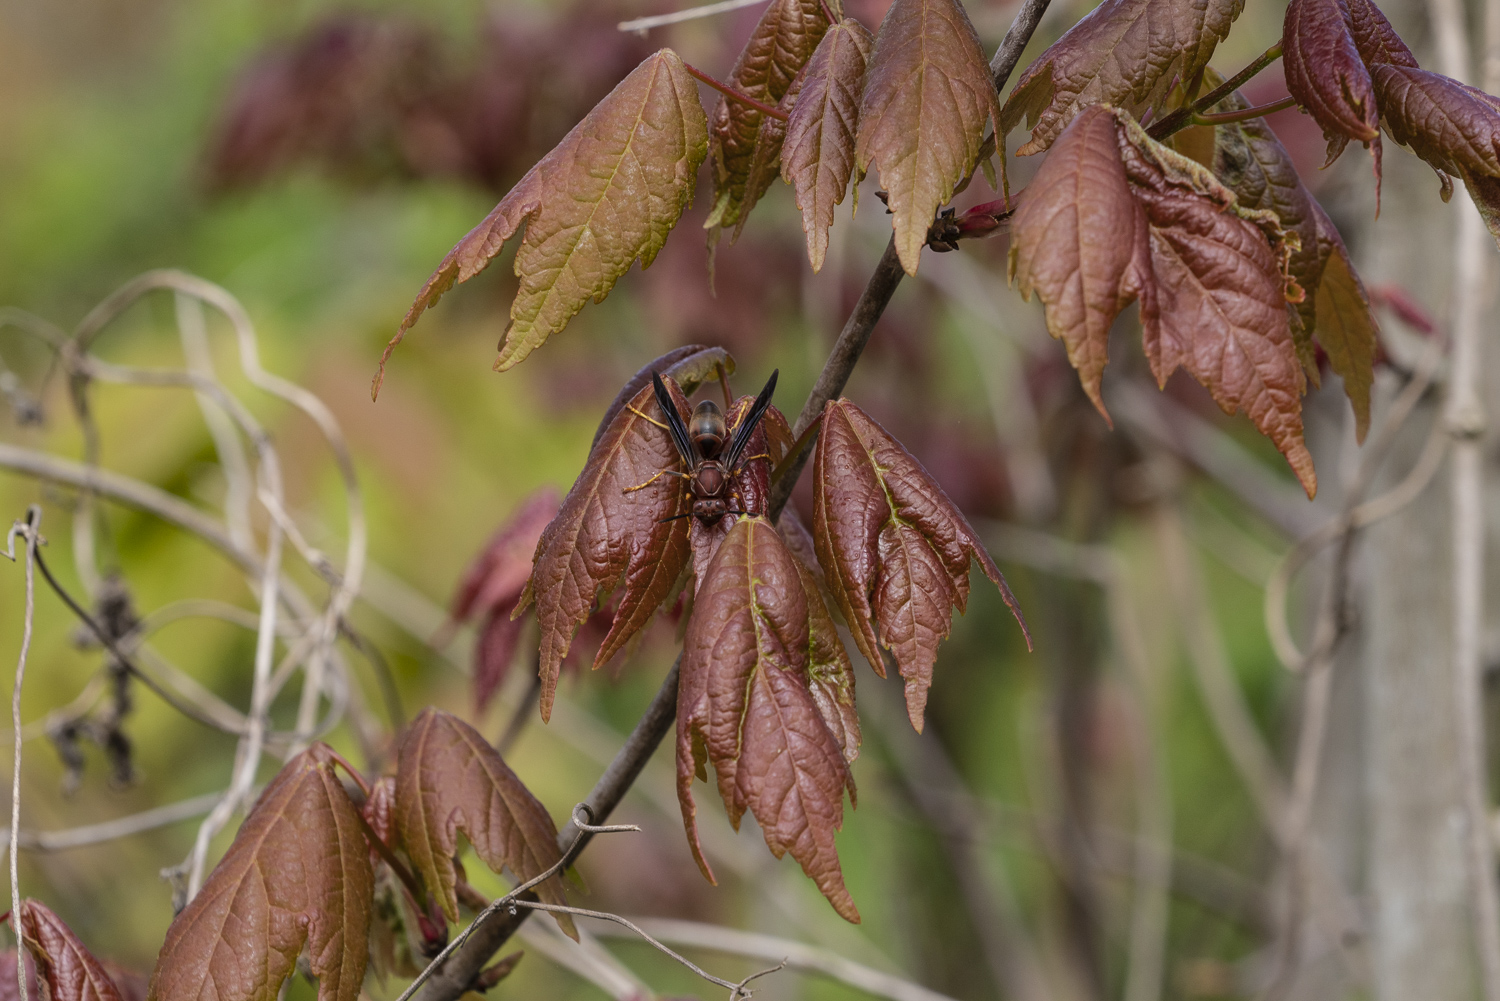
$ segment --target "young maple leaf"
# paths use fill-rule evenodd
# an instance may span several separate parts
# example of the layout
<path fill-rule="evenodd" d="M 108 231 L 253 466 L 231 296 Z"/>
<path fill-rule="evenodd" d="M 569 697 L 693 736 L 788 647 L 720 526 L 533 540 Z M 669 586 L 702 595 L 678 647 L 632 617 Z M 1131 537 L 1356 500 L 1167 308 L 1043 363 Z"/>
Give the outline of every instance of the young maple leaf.
<path fill-rule="evenodd" d="M 1351 138 L 1367 145 L 1375 156 L 1377 184 L 1379 177 L 1380 141 L 1380 111 L 1367 63 L 1391 62 L 1416 68 L 1417 61 L 1377 8 L 1366 0 L 1292 0 L 1285 13 L 1283 39 L 1283 64 L 1288 91 L 1319 124 L 1328 143 L 1327 166 L 1341 154 Z"/>
<path fill-rule="evenodd" d="M 741 52 L 727 82 L 734 90 L 774 107 L 784 98 L 830 25 L 819 0 L 772 0 Z M 764 173 L 756 181 L 757 191 L 749 186 L 757 146 L 762 141 L 762 132 L 771 131 L 769 161 L 775 164 L 779 153 L 780 123 L 751 105 L 722 96 L 712 116 L 709 137 L 715 198 L 704 227 L 711 230 L 738 225 L 769 185 L 772 175 Z M 832 0 L 836 14 L 839 2 Z"/>
<path fill-rule="evenodd" d="M 873 37 L 861 22 L 849 17 L 827 31 L 808 63 L 786 126 L 781 155 L 782 178 L 793 186 L 797 206 L 801 210 L 812 270 L 819 273 L 826 257 L 829 230 L 834 220 L 834 208 L 844 200 L 853 171 L 860 104 Z"/>
<path fill-rule="evenodd" d="M 1180 365 L 1205 386 L 1228 414 L 1242 409 L 1287 459 L 1310 497 L 1316 492 L 1316 476 L 1302 436 L 1301 398 L 1306 382 L 1292 339 L 1283 266 L 1284 240 L 1274 211 L 1246 209 L 1205 167 L 1151 140 L 1130 116 L 1103 104 L 1085 109 L 1061 135 L 1022 197 L 1011 225 L 1010 274 L 1027 300 L 1034 291 L 1043 300 L 1049 332 L 1063 342 L 1088 394 L 1107 420 L 1099 390 L 1111 322 L 1131 301 L 1140 298 L 1145 353 L 1161 386 Z"/>
<path fill-rule="evenodd" d="M 1409 149 L 1440 173 L 1460 175 L 1495 238 L 1500 244 L 1500 157 L 1500 99 L 1442 75 L 1405 65 L 1380 64 L 1370 67 L 1385 129 L 1392 139 Z"/>
<path fill-rule="evenodd" d="M 920 733 L 939 643 L 950 634 L 953 608 L 963 612 L 967 604 L 971 558 L 997 587 L 1030 643 L 1029 631 L 1009 587 L 968 522 L 918 460 L 867 414 L 845 399 L 826 404 L 815 460 L 813 532 L 818 555 L 831 593 L 864 656 L 879 676 L 886 675 L 879 648 L 890 649 L 904 681 L 909 718 Z"/>
<path fill-rule="evenodd" d="M 526 230 L 513 264 L 520 283 L 495 368 L 502 371 L 514 366 L 564 326 L 590 300 L 601 301 L 637 259 L 648 268 L 692 197 L 697 171 L 707 153 L 707 125 L 694 81 L 675 52 L 663 48 L 641 63 L 505 196 L 492 212 L 451 250 L 420 291 L 382 357 L 371 395 L 378 394 L 386 361 L 409 327 L 452 286 L 482 272 L 525 222 Z"/>
<path fill-rule="evenodd" d="M 1355 415 L 1357 440 L 1363 442 L 1370 423 L 1370 400 L 1378 333 L 1367 295 L 1336 227 L 1300 180 L 1290 156 L 1262 117 L 1216 127 L 1212 168 L 1216 177 L 1235 193 L 1239 206 L 1274 211 L 1286 232 L 1298 234 L 1298 244 L 1290 250 L 1290 276 L 1305 293 L 1293 307 L 1291 331 L 1303 368 L 1316 384 L 1319 375 L 1313 348 L 1314 335 L 1325 351 L 1331 367 L 1341 378 Z M 1220 106 L 1221 111 L 1240 111 L 1250 106 L 1237 92 Z"/>
<path fill-rule="evenodd" d="M 1032 136 L 1016 153 L 1023 156 L 1047 150 L 1083 107 L 1106 102 L 1138 113 L 1159 103 L 1175 79 L 1190 80 L 1203 69 L 1243 8 L 1243 0 L 1106 0 L 1063 35 L 1026 69 L 1010 94 L 999 117 L 998 133 L 1005 136 L 1026 118 Z"/>
<path fill-rule="evenodd" d="M 795 561 L 770 522 L 759 517 L 739 519 L 715 554 L 699 592 L 685 635 L 678 701 L 677 770 L 679 799 L 692 852 L 707 879 L 715 880 L 698 841 L 692 785 L 694 776 L 707 779 L 705 765 L 711 761 L 729 818 L 737 830 L 746 809 L 756 816 L 771 852 L 778 858 L 789 852 L 844 919 L 858 923 L 859 914 L 844 884 L 833 835 L 842 827 L 844 790 L 853 791 L 853 781 L 839 740 L 829 728 L 809 687 L 809 605 Z"/>
<path fill-rule="evenodd" d="M 373 879 L 368 847 L 357 814 L 333 768 L 333 753 L 320 742 L 290 760 L 266 787 L 202 890 L 172 922 L 151 979 L 150 1001 L 274 1001 L 305 947 L 311 972 L 318 980 L 317 1001 L 355 1001 L 360 992 L 367 961 Z"/>
<path fill-rule="evenodd" d="M 1299 105 L 1317 120 L 1329 142 L 1328 163 L 1333 162 L 1351 139 L 1363 142 L 1373 153 L 1378 208 L 1381 167 L 1381 128 L 1400 145 L 1406 146 L 1440 173 L 1445 193 L 1451 188 L 1450 174 L 1461 176 L 1495 239 L 1500 243 L 1500 99 L 1445 76 L 1424 70 L 1381 12 L 1370 0 L 1291 0 L 1284 24 L 1283 53 L 1288 89 Z"/>
<path fill-rule="evenodd" d="M 560 860 L 556 826 L 540 802 L 530 793 L 481 734 L 457 717 L 429 707 L 409 726 L 398 749 L 393 826 L 415 870 L 450 920 L 458 920 L 456 855 L 458 833 L 462 831 L 480 859 L 497 873 L 505 866 L 521 881 L 536 877 Z M 542 901 L 565 904 L 561 881 L 555 875 L 535 888 Z M 576 939 L 570 915 L 555 914 L 561 927 Z"/>
<path fill-rule="evenodd" d="M 579 626 L 588 619 L 597 599 L 624 581 L 624 589 L 610 629 L 594 661 L 595 669 L 604 664 L 644 627 L 674 587 L 689 558 L 687 518 L 692 503 L 675 478 L 660 475 L 663 470 L 679 471 L 681 460 L 663 424 L 652 385 L 647 384 L 616 415 L 591 451 L 586 465 L 537 544 L 531 576 L 512 614 L 518 616 L 535 600 L 541 632 L 541 715 L 549 720 L 558 674 Z M 664 380 L 682 408 L 687 405 L 676 382 Z"/>
<path fill-rule="evenodd" d="M 530 576 L 533 556 L 543 531 L 559 511 L 559 500 L 554 489 L 546 486 L 529 496 L 494 534 L 466 572 L 450 607 L 450 623 L 463 623 L 479 615 L 483 620 L 476 645 L 473 676 L 473 697 L 477 711 L 482 713 L 507 675 L 515 657 L 525 620 L 511 616 Z"/>
<path fill-rule="evenodd" d="M 937 209 L 951 199 L 957 186 L 970 174 L 978 159 L 986 123 L 999 120 L 998 97 L 976 33 L 960 0 L 895 0 L 882 22 L 869 63 L 860 109 L 856 147 L 856 184 L 874 162 L 888 197 L 899 258 L 906 272 L 914 275 Z"/>
<path fill-rule="evenodd" d="M 33 899 L 25 899 L 19 907 L 19 938 L 36 964 L 36 971 L 44 988 L 46 1001 L 123 1001 L 122 993 L 103 962 L 94 957 L 64 922 L 48 908 Z M 14 970 L 10 982 L 15 983 Z"/>

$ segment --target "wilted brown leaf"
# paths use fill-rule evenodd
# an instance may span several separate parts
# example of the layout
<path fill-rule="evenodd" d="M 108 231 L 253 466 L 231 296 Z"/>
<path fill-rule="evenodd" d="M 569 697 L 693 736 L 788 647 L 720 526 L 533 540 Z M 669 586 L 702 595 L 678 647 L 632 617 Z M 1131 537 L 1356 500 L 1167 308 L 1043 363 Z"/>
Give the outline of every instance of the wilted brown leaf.
<path fill-rule="evenodd" d="M 1355 413 L 1357 440 L 1362 443 L 1369 429 L 1374 364 L 1378 351 L 1377 327 L 1366 290 L 1353 265 L 1346 247 L 1334 224 L 1314 199 L 1311 203 L 1316 224 L 1321 268 L 1315 292 L 1309 288 L 1308 295 L 1315 300 L 1317 340 L 1327 354 L 1331 368 L 1343 378 L 1345 390 Z"/>
<path fill-rule="evenodd" d="M 1316 383 L 1318 371 L 1313 349 L 1314 335 L 1326 351 L 1331 367 L 1341 378 L 1355 414 L 1357 439 L 1362 442 L 1369 426 L 1373 365 L 1376 349 L 1376 325 L 1365 294 L 1336 228 L 1302 183 L 1289 154 L 1262 117 L 1217 128 L 1214 174 L 1234 192 L 1241 207 L 1274 211 L 1286 233 L 1296 232 L 1300 244 L 1291 249 L 1290 274 L 1303 291 L 1301 301 L 1295 304 L 1291 333 L 1306 374 Z M 1224 110 L 1242 110 L 1250 106 L 1238 93 L 1220 107 Z"/>
<path fill-rule="evenodd" d="M 871 55 L 860 107 L 856 148 L 856 183 L 874 162 L 892 213 L 896 247 L 906 273 L 916 274 L 919 258 L 938 208 L 947 202 L 977 162 L 987 121 L 999 121 L 998 97 L 977 36 L 960 0 L 895 0 L 884 18 Z"/>
<path fill-rule="evenodd" d="M 317 744 L 290 760 L 264 790 L 222 860 L 209 876 L 202 889 L 171 924 L 153 974 L 149 995 L 152 1001 L 274 1001 L 305 945 L 311 970 L 318 979 L 318 1001 L 354 1001 L 359 996 L 367 960 L 366 940 L 371 918 L 372 873 L 369 852 L 356 810 L 334 772 L 332 753 L 323 744 Z"/>
<path fill-rule="evenodd" d="M 464 834 L 481 860 L 497 873 L 505 866 L 521 881 L 536 877 L 560 860 L 556 827 L 547 812 L 479 733 L 453 715 L 429 707 L 409 726 L 399 748 L 393 823 L 413 867 L 451 920 L 458 919 L 454 857 L 459 831 Z M 560 877 L 553 876 L 535 888 L 542 901 L 565 904 Z M 557 914 L 559 925 L 576 938 L 569 915 Z"/>
<path fill-rule="evenodd" d="M 1281 449 L 1311 497 L 1316 488 L 1315 474 L 1302 438 L 1301 397 L 1306 382 L 1292 342 L 1283 268 L 1283 237 L 1275 212 L 1247 209 L 1203 166 L 1151 140 L 1129 116 L 1105 105 L 1085 109 L 1060 137 L 1025 193 L 1012 223 L 1011 275 L 1021 275 L 1023 295 L 1035 289 L 1047 307 L 1049 330 L 1069 344 L 1070 356 L 1085 359 L 1079 373 L 1095 402 L 1110 321 L 1134 298 L 1140 298 L 1144 349 L 1160 384 L 1180 365 L 1207 387 L 1227 413 L 1240 409 Z M 1069 193 L 1089 190 L 1086 210 L 1069 203 Z"/>
<path fill-rule="evenodd" d="M 102 962 L 94 957 L 65 923 L 41 903 L 27 898 L 20 904 L 20 938 L 35 962 L 43 988 L 45 1001 L 122 1001 L 122 994 Z"/>
<path fill-rule="evenodd" d="M 726 83 L 741 93 L 774 107 L 782 100 L 830 25 L 818 0 L 773 0 L 754 29 Z M 778 135 L 780 123 L 747 104 L 722 96 L 712 116 L 709 139 L 715 200 L 704 228 L 735 226 L 768 186 L 775 173 L 769 171 L 758 181 L 760 191 L 748 191 L 748 181 L 761 132 L 771 126 Z M 771 139 L 775 149 L 767 152 L 779 153 L 779 141 Z M 778 156 L 769 156 L 769 163 L 775 163 Z M 838 12 L 837 0 L 831 6 Z"/>
<path fill-rule="evenodd" d="M 953 608 L 964 612 L 968 597 L 970 560 L 975 561 L 998 589 L 1031 644 L 1024 620 L 1005 581 L 966 519 L 916 458 L 865 413 L 845 399 L 826 404 L 815 460 L 813 531 L 818 555 L 831 593 L 864 656 L 878 675 L 885 676 L 879 647 L 890 649 L 904 681 L 909 718 L 920 732 L 938 646 L 950 633 Z"/>
<path fill-rule="evenodd" d="M 624 591 L 611 628 L 593 664 L 601 667 L 634 635 L 642 629 L 675 585 L 688 560 L 688 519 L 664 520 L 688 513 L 691 505 L 678 477 L 657 475 L 663 470 L 680 470 L 681 460 L 662 422 L 652 387 L 648 384 L 620 411 L 593 448 L 583 470 L 537 545 L 532 573 L 513 614 L 519 615 L 535 599 L 541 631 L 541 714 L 549 720 L 558 673 L 577 630 L 599 598 L 624 581 Z M 674 381 L 665 380 L 676 397 L 682 396 Z"/>
<path fill-rule="evenodd" d="M 802 212 L 812 270 L 819 273 L 826 257 L 829 230 L 834 220 L 834 208 L 844 199 L 854 167 L 855 145 L 866 66 L 874 39 L 860 21 L 847 18 L 826 33 L 805 68 L 805 75 L 787 123 L 781 158 L 781 175 L 794 188 L 796 203 Z"/>
<path fill-rule="evenodd" d="M 385 362 L 411 325 L 452 286 L 481 272 L 525 222 L 527 229 L 513 264 L 520 283 L 496 369 L 509 369 L 564 326 L 591 299 L 600 302 L 637 259 L 648 268 L 693 194 L 696 173 L 707 151 L 707 125 L 692 78 L 674 51 L 663 48 L 641 63 L 508 193 L 491 214 L 453 248 L 424 286 L 383 355 L 373 389 L 377 394 Z"/>
<path fill-rule="evenodd" d="M 859 915 L 844 884 L 833 836 L 842 825 L 844 789 L 854 787 L 839 741 L 827 726 L 807 682 L 809 638 L 807 597 L 794 559 L 769 521 L 757 517 L 738 520 L 711 562 L 685 636 L 678 704 L 678 792 L 690 844 L 706 877 L 714 879 L 698 843 L 692 787 L 694 775 L 706 779 L 705 764 L 711 761 L 730 820 L 736 828 L 747 809 L 755 816 L 775 857 L 790 852 L 842 917 L 858 923 Z"/>
<path fill-rule="evenodd" d="M 1027 68 L 1007 99 L 996 131 L 1005 136 L 1026 118 L 1032 134 L 1029 141 L 1017 150 L 1018 155 L 1030 155 L 1048 149 L 1083 107 L 1106 102 L 1137 113 L 1158 103 L 1175 79 L 1190 80 L 1207 65 L 1218 42 L 1223 39 L 1243 8 L 1243 0 L 1106 0 L 1061 37 Z"/>

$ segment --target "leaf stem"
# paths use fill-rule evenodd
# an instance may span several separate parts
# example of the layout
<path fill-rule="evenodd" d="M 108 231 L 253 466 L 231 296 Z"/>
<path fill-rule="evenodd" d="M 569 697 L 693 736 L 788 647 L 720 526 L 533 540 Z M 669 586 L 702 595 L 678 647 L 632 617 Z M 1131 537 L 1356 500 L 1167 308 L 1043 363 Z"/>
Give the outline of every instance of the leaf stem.
<path fill-rule="evenodd" d="M 1196 112 L 1190 117 L 1194 125 L 1216 125 L 1237 123 L 1268 115 L 1292 107 L 1296 104 L 1295 98 L 1289 96 L 1280 100 L 1268 104 L 1236 111 L 1213 114 L 1200 114 Z"/>
<path fill-rule="evenodd" d="M 758 100 L 720 81 L 690 64 L 684 62 L 684 67 L 688 73 L 732 100 L 737 101 L 755 109 L 766 115 L 784 122 L 789 119 L 788 114 L 775 107 Z"/>
<path fill-rule="evenodd" d="M 1238 73 L 1196 101 L 1189 107 L 1180 108 L 1156 122 L 1147 130 L 1149 137 L 1160 141 L 1192 124 L 1194 114 L 1205 111 L 1212 107 L 1259 73 L 1282 55 L 1282 46 L 1279 42 L 1269 48 Z"/>
<path fill-rule="evenodd" d="M 835 16 L 827 0 L 820 0 L 820 6 L 825 17 L 828 21 L 830 28 L 837 25 L 841 22 Z"/>

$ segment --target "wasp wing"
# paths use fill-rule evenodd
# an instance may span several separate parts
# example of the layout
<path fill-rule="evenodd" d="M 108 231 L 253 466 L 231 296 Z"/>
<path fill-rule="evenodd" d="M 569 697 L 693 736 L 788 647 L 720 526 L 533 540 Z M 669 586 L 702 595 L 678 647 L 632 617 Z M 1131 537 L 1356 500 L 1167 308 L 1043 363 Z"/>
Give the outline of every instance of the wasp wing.
<path fill-rule="evenodd" d="M 662 412 L 672 439 L 688 471 L 694 469 L 696 456 L 685 424 L 671 396 L 659 375 L 653 371 L 652 376 L 656 400 Z"/>
<path fill-rule="evenodd" d="M 724 461 L 725 468 L 733 475 L 740 457 L 752 433 L 770 405 L 779 374 L 779 370 L 774 370 L 764 387 L 735 431 L 728 451 Z"/>

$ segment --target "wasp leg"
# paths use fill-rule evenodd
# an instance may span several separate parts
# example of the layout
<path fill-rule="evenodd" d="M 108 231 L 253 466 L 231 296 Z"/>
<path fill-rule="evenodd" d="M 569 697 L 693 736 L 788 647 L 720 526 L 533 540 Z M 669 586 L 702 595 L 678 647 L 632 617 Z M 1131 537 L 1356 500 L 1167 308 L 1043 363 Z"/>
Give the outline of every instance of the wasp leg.
<path fill-rule="evenodd" d="M 627 409 L 641 418 L 663 430 L 670 430 L 667 425 L 653 418 L 631 405 L 627 404 Z"/>
<path fill-rule="evenodd" d="M 757 455 L 742 458 L 740 461 L 742 464 L 757 459 L 762 459 L 771 460 L 772 456 L 768 453 L 762 453 Z"/>
<path fill-rule="evenodd" d="M 664 475 L 685 478 L 690 478 L 688 474 L 672 470 L 660 470 L 653 477 L 642 483 L 622 490 L 622 494 L 637 491 L 643 489 L 651 484 Z"/>

